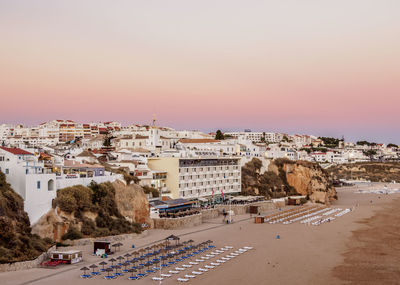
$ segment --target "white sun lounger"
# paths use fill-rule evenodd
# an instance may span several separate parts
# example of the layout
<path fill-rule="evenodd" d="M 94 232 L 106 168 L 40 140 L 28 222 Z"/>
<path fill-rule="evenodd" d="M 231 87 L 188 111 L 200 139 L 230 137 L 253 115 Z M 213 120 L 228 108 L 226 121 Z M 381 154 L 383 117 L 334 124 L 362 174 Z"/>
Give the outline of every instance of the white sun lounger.
<path fill-rule="evenodd" d="M 192 274 L 199 275 L 203 274 L 203 272 L 193 271 Z"/>
<path fill-rule="evenodd" d="M 152 277 L 152 280 L 157 281 L 161 281 L 164 279 L 160 277 Z"/>
<path fill-rule="evenodd" d="M 161 277 L 168 278 L 172 276 L 171 274 L 161 274 Z"/>
<path fill-rule="evenodd" d="M 198 270 L 203 272 L 207 272 L 209 270 L 204 268 L 199 268 Z"/>
<path fill-rule="evenodd" d="M 208 269 L 212 269 L 216 267 L 215 266 L 207 265 L 203 266 Z"/>
<path fill-rule="evenodd" d="M 231 258 L 235 258 L 236 256 L 231 255 L 227 255 L 226 257 Z"/>
<path fill-rule="evenodd" d="M 232 256 L 238 256 L 240 254 L 234 253 L 229 254 Z"/>
<path fill-rule="evenodd" d="M 224 257 L 221 258 L 221 259 L 226 261 L 230 260 L 230 258 Z"/>
<path fill-rule="evenodd" d="M 200 263 L 196 262 L 189 262 L 189 264 L 194 265 L 198 265 Z"/>
<path fill-rule="evenodd" d="M 181 278 L 178 278 L 177 281 L 182 282 L 186 282 L 190 279 Z"/>
<path fill-rule="evenodd" d="M 176 274 L 180 273 L 179 272 L 179 271 L 170 270 L 169 273 Z"/>
<path fill-rule="evenodd" d="M 196 276 L 197 275 L 193 275 L 187 274 L 183 277 L 188 278 L 195 278 Z"/>
<path fill-rule="evenodd" d="M 181 266 L 187 268 L 193 267 L 191 266 L 193 265 L 188 265 L 184 264 L 184 265 Z"/>
<path fill-rule="evenodd" d="M 227 261 L 223 260 L 219 260 L 221 259 L 217 260 L 217 262 L 221 263 L 225 263 Z"/>
<path fill-rule="evenodd" d="M 199 262 L 204 262 L 204 260 L 202 259 L 197 259 L 194 261 Z"/>
<path fill-rule="evenodd" d="M 252 247 L 245 246 L 244 248 L 250 250 L 254 248 Z"/>
<path fill-rule="evenodd" d="M 231 246 L 225 246 L 225 248 L 230 249 L 234 248 Z"/>
<path fill-rule="evenodd" d="M 210 258 L 208 257 L 205 256 L 201 257 L 201 259 L 208 260 Z"/>
<path fill-rule="evenodd" d="M 174 268 L 179 271 L 183 271 L 186 269 L 184 268 L 178 267 Z"/>
<path fill-rule="evenodd" d="M 219 266 L 221 264 L 219 263 L 209 263 L 213 266 Z"/>
<path fill-rule="evenodd" d="M 215 256 L 208 254 L 205 256 L 211 258 Z"/>

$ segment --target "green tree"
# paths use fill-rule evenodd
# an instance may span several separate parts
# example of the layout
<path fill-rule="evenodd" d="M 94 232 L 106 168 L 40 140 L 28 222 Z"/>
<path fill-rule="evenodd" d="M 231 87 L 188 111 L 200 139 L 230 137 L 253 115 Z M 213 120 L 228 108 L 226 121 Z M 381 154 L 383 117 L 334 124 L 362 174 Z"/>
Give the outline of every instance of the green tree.
<path fill-rule="evenodd" d="M 217 140 L 223 140 L 225 139 L 224 134 L 220 131 L 222 130 L 217 130 L 215 138 Z"/>
<path fill-rule="evenodd" d="M 362 152 L 371 159 L 369 160 L 372 160 L 374 155 L 378 154 L 377 153 L 375 150 L 369 150 Z"/>
<path fill-rule="evenodd" d="M 261 142 L 265 142 L 267 140 L 265 138 L 266 134 L 267 133 L 263 132 L 263 136 L 261 138 Z"/>

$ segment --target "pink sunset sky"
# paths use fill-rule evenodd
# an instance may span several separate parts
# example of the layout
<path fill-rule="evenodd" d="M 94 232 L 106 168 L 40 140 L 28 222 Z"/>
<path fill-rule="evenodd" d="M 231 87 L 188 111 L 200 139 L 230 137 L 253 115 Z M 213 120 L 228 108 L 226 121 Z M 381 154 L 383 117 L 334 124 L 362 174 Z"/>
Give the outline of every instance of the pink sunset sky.
<path fill-rule="evenodd" d="M 125 123 L 150 123 L 153 114 L 157 115 L 159 124 L 180 129 L 199 129 L 204 131 L 248 129 L 342 137 L 353 141 L 364 139 L 380 142 L 400 143 L 400 0 L 374 0 L 318 0 L 244 1 L 227 0 L 109 1 L 97 0 L 35 1 L 1 0 L 0 6 L 0 123 L 20 123 L 31 125 L 54 119 L 72 119 L 79 122 L 116 120 Z"/>

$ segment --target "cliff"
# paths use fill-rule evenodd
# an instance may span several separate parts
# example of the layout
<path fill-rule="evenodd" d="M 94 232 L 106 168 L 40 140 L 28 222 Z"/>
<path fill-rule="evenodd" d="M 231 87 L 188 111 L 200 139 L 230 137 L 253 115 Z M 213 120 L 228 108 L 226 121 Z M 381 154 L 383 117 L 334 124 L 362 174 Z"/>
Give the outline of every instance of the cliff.
<path fill-rule="evenodd" d="M 261 163 L 257 158 L 244 165 L 242 169 L 242 191 L 244 194 L 257 195 L 263 195 L 269 198 L 278 198 L 293 195 L 304 195 L 313 202 L 329 203 L 333 200 L 337 198 L 335 189 L 332 185 L 329 175 L 317 164 L 309 162 L 301 161 L 296 162 L 284 159 L 279 159 L 271 161 L 266 172 L 262 174 L 260 173 Z"/>
<path fill-rule="evenodd" d="M 52 209 L 37 222 L 33 227 L 33 232 L 43 237 L 47 237 L 57 241 L 68 239 L 76 239 L 84 237 L 97 237 L 122 234 L 127 233 L 137 233 L 141 232 L 141 224 L 146 223 L 150 225 L 149 206 L 147 199 L 141 187 L 135 184 L 127 186 L 122 181 L 117 181 L 113 183 L 92 184 L 88 187 L 80 186 L 71 187 L 59 190 Z"/>
<path fill-rule="evenodd" d="M 4 174 L 0 171 L 0 263 L 10 263 L 20 261 L 32 260 L 39 256 L 43 252 L 47 250 L 51 245 L 51 241 L 42 239 L 38 236 L 31 233 L 31 230 L 29 218 L 27 214 L 24 210 L 24 200 L 16 193 L 13 190 L 7 182 Z"/>
<path fill-rule="evenodd" d="M 374 182 L 391 182 L 396 181 L 398 184 L 400 181 L 400 163 L 392 162 L 387 162 L 383 163 L 379 162 L 362 162 L 358 163 L 336 165 L 326 169 L 333 179 L 360 180 L 368 180 Z"/>

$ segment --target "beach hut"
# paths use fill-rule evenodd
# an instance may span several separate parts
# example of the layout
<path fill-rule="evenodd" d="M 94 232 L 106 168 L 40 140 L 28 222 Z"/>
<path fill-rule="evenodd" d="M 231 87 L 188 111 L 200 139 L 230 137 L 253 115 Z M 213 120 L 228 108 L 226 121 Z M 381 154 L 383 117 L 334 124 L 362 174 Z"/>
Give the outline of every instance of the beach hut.
<path fill-rule="evenodd" d="M 254 221 L 258 224 L 259 223 L 264 223 L 264 217 L 262 216 L 256 216 Z"/>
<path fill-rule="evenodd" d="M 73 264 L 82 261 L 82 251 L 76 250 L 71 250 L 69 251 L 54 251 L 50 254 L 51 260 L 52 261 L 60 261 L 67 264 Z"/>
<path fill-rule="evenodd" d="M 111 252 L 111 242 L 109 241 L 95 241 L 94 244 L 94 251 L 93 249 L 94 254 L 99 255 L 106 254 L 110 254 Z"/>

